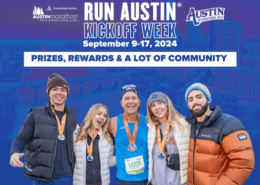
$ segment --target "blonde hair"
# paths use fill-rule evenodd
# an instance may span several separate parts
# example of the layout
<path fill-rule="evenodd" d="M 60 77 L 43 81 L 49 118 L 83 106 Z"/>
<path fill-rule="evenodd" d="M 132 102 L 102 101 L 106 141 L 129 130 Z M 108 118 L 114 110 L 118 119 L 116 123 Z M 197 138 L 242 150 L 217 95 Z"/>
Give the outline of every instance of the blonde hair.
<path fill-rule="evenodd" d="M 105 105 L 101 104 L 94 104 L 89 110 L 82 123 L 81 123 L 79 132 L 77 133 L 77 137 L 76 142 L 78 142 L 80 140 L 84 140 L 86 139 L 86 135 L 91 128 L 95 120 L 95 117 L 100 107 L 104 107 L 107 111 L 107 118 L 106 122 L 102 125 L 102 132 L 105 139 L 109 142 L 113 141 L 112 140 L 110 135 L 108 131 L 109 120 L 109 116 L 108 109 Z"/>
<path fill-rule="evenodd" d="M 183 114 L 182 116 L 177 110 L 176 111 L 171 101 L 167 95 L 165 94 L 167 101 L 168 104 L 167 109 L 166 118 L 168 122 L 169 122 L 172 127 L 172 129 L 175 129 L 175 127 L 179 127 L 179 129 L 183 131 L 183 127 L 180 121 L 180 118 L 184 118 Z M 155 125 L 156 126 L 161 124 L 158 117 L 155 116 L 150 109 L 149 106 L 148 101 L 147 104 L 147 123 L 151 123 Z"/>

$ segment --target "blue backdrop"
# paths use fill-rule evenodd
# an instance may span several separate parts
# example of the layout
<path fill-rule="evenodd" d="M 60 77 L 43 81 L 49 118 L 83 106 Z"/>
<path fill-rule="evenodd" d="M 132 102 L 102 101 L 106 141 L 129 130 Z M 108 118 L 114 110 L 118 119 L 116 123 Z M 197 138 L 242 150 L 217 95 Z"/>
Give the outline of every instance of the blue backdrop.
<path fill-rule="evenodd" d="M 196 82 L 200 82 L 206 85 L 211 92 L 213 101 L 212 105 L 218 104 L 224 112 L 237 117 L 243 122 L 252 140 L 256 158 L 255 169 L 245 184 L 255 184 L 258 179 L 256 175 L 260 173 L 258 157 L 260 153 L 260 146 L 258 142 L 260 138 L 260 53 L 260 27 L 258 23 L 260 15 L 260 1 L 254 0 L 220 0 L 216 1 L 196 0 L 181 0 L 175 3 L 183 3 L 177 10 L 176 20 L 177 48 L 169 48 L 145 49 L 140 47 L 118 48 L 98 48 L 94 50 L 103 51 L 136 51 L 141 50 L 154 52 L 159 51 L 238 51 L 238 68 L 232 68 L 23 68 L 23 51 L 90 51 L 94 49 L 82 47 L 83 35 L 84 11 L 84 0 L 73 2 L 66 0 L 49 0 L 41 1 L 27 0 L 23 1 L 13 0 L 1 0 L 0 5 L 0 100 L 1 111 L 0 116 L 0 141 L 2 149 L 1 156 L 2 167 L 1 172 L 1 184 L 31 184 L 31 180 L 23 176 L 22 169 L 12 168 L 9 164 L 9 154 L 11 142 L 18 132 L 31 107 L 44 106 L 47 100 L 46 87 L 48 76 L 55 72 L 60 74 L 66 78 L 70 86 L 70 93 L 66 103 L 71 107 L 77 110 L 76 116 L 79 124 L 82 122 L 89 108 L 96 103 L 105 104 L 109 109 L 109 116 L 114 117 L 123 112 L 120 103 L 121 86 L 127 84 L 137 84 L 141 97 L 140 113 L 146 115 L 146 102 L 148 97 L 152 92 L 161 91 L 167 94 L 171 99 L 176 109 L 185 116 L 191 115 L 185 103 L 184 96 L 187 87 Z M 77 7 L 76 11 L 72 9 L 69 13 L 78 15 L 77 22 L 41 22 L 32 18 L 34 6 L 41 7 L 45 10 L 49 7 Z M 185 21 L 191 6 L 198 10 L 216 7 L 225 7 L 225 20 L 205 22 L 196 27 L 190 22 Z M 115 184 L 116 167 L 111 169 L 111 184 Z M 136 40 L 142 40 L 140 32 L 134 36 Z M 122 1 L 114 0 L 116 8 Z M 118 21 L 119 13 L 115 13 L 115 21 Z M 79 82 L 75 77 L 82 78 Z M 67 12 L 63 10 L 59 10 L 63 13 Z"/>

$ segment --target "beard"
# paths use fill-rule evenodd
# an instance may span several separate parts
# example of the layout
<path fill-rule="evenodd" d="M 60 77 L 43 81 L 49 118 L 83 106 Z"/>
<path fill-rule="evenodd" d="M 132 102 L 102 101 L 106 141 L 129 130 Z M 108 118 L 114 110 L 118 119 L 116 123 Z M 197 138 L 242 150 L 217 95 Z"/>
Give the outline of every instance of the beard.
<path fill-rule="evenodd" d="M 189 109 L 191 113 L 194 117 L 200 117 L 204 115 L 208 108 L 209 103 L 207 101 L 202 107 L 201 109 L 197 109 L 193 110 L 194 107 L 198 105 L 199 105 L 201 104 L 197 104 L 193 105 L 192 109 Z"/>

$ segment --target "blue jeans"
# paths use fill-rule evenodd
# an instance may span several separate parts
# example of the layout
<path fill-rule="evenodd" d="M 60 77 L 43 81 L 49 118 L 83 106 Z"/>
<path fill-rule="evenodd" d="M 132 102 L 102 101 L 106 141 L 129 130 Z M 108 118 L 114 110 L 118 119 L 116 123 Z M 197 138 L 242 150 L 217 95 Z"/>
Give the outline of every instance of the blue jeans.
<path fill-rule="evenodd" d="M 73 185 L 73 180 L 72 176 L 63 178 L 56 179 L 52 179 L 52 183 L 46 182 L 35 180 L 33 180 L 33 185 Z"/>

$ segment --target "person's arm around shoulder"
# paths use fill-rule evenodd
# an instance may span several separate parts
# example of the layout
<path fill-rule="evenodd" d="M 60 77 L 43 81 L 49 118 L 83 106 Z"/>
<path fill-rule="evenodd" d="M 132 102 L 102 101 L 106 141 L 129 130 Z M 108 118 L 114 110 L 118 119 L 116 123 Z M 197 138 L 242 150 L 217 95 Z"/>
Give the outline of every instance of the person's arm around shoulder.
<path fill-rule="evenodd" d="M 249 135 L 245 130 L 243 124 L 236 118 L 231 118 L 226 124 L 222 130 L 222 134 L 223 138 L 221 144 L 222 147 L 229 160 L 228 168 L 225 173 L 220 176 L 215 185 L 233 185 L 237 184 L 242 185 L 247 179 L 250 175 L 254 168 L 255 159 L 252 144 Z"/>
<path fill-rule="evenodd" d="M 112 134 L 111 138 L 113 136 L 112 140 L 115 138 L 117 130 L 117 117 L 114 117 L 109 120 L 109 124 L 108 131 Z M 115 147 L 113 143 L 114 143 L 113 140 L 111 144 L 110 143 L 109 159 L 109 165 L 110 167 L 115 165 L 116 163 L 116 156 L 113 156 L 114 152 L 114 149 Z"/>
<path fill-rule="evenodd" d="M 34 131 L 34 116 L 33 111 L 31 111 L 26 118 L 18 134 L 13 141 L 11 146 L 10 155 L 10 165 L 14 167 L 23 167 L 23 163 L 19 160 L 25 155 L 22 152 L 25 146 L 29 141 L 33 135 Z"/>
<path fill-rule="evenodd" d="M 117 127 L 117 117 L 114 117 L 109 120 L 109 125 L 108 130 L 114 137 L 115 138 L 116 137 Z"/>
<path fill-rule="evenodd" d="M 110 146 L 109 157 L 109 167 L 115 166 L 116 164 L 116 156 L 112 155 L 114 154 L 114 148 L 115 148 L 113 144 L 113 142 L 112 142 L 108 145 Z"/>

